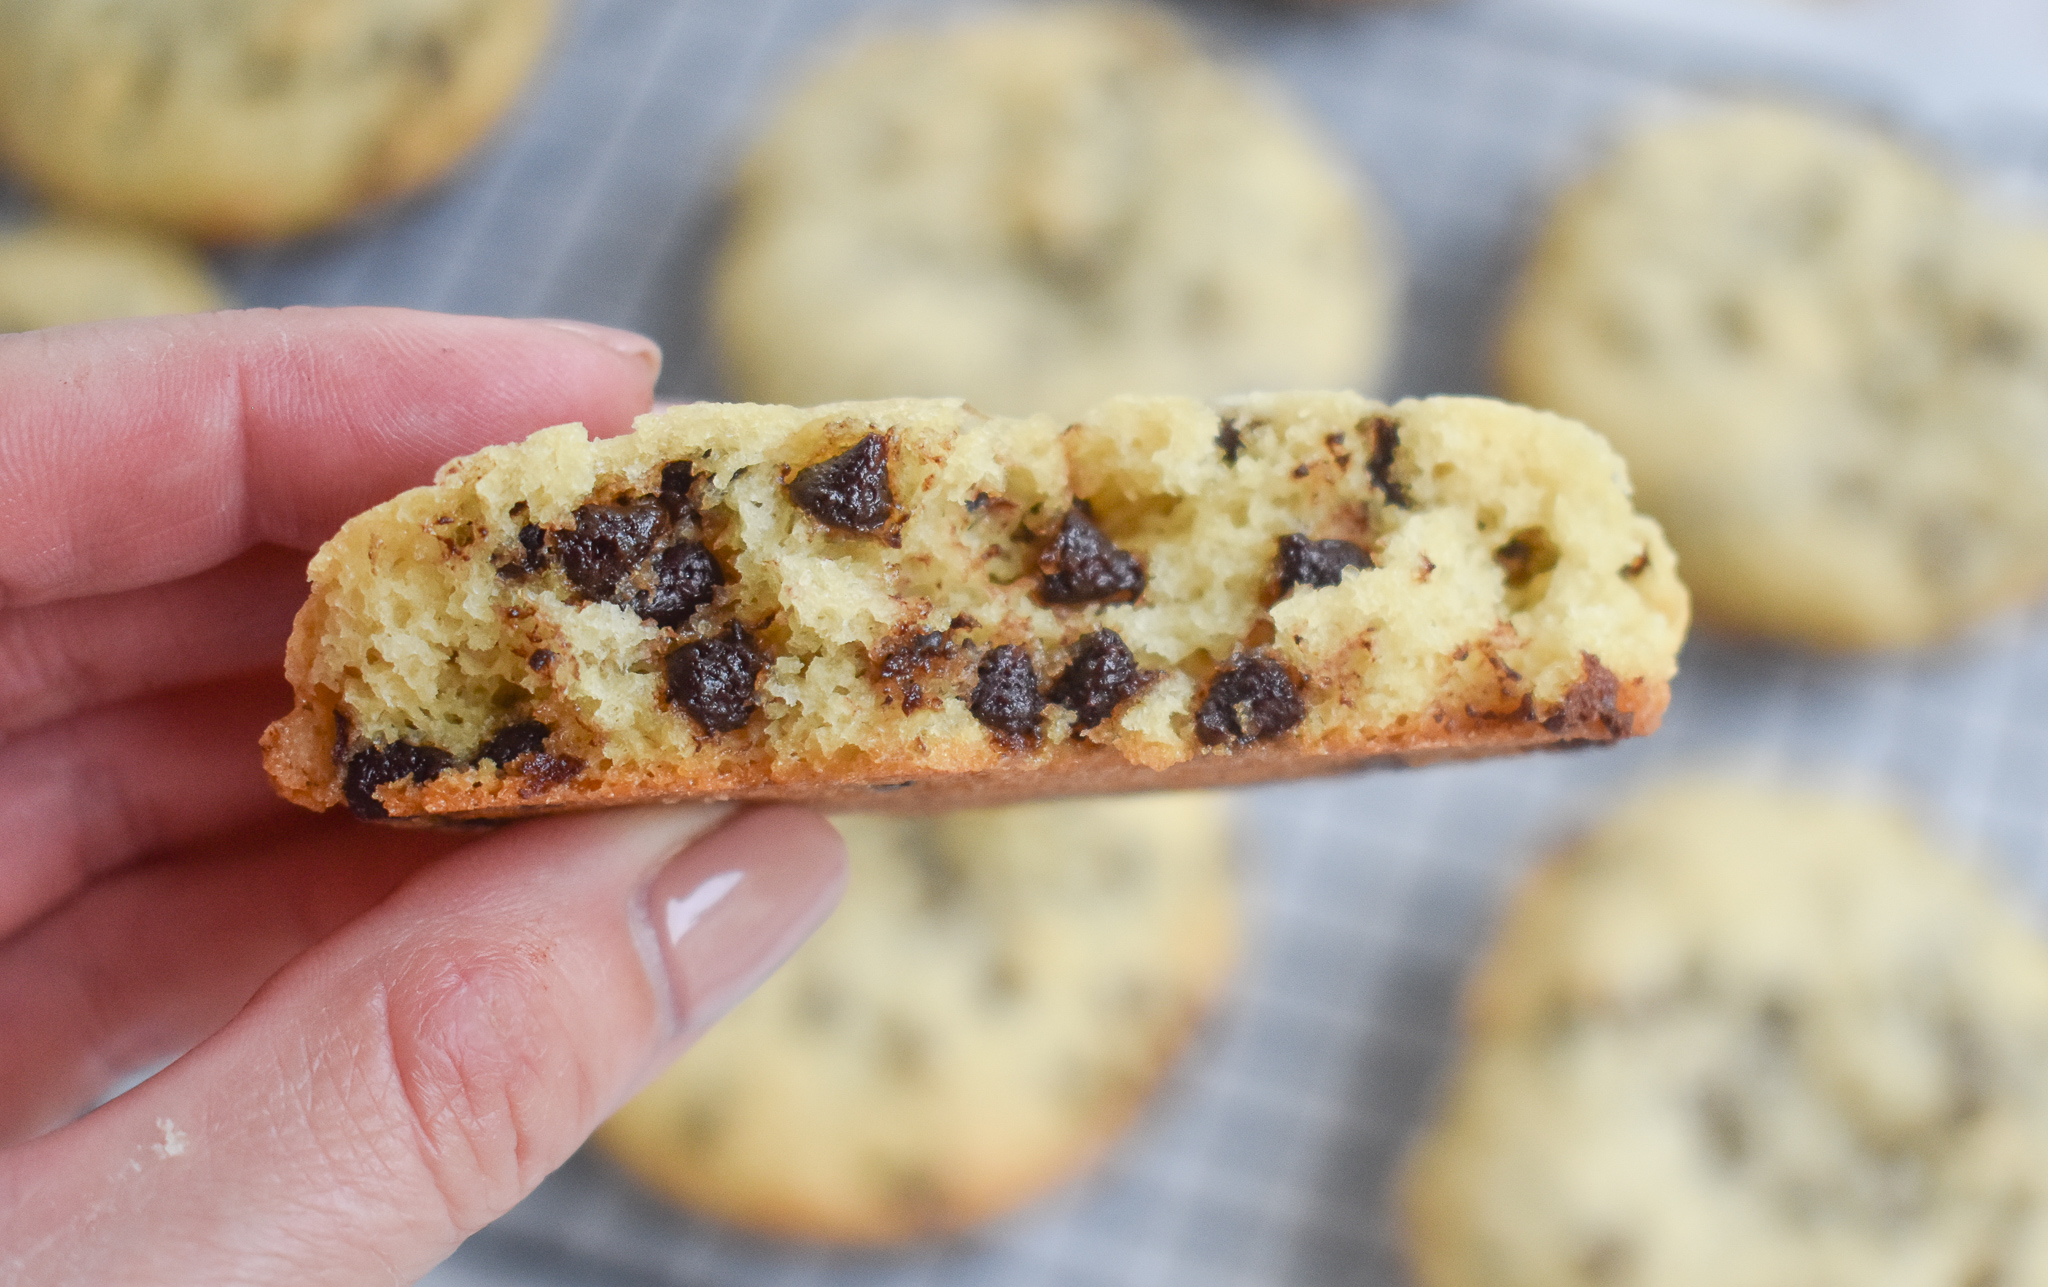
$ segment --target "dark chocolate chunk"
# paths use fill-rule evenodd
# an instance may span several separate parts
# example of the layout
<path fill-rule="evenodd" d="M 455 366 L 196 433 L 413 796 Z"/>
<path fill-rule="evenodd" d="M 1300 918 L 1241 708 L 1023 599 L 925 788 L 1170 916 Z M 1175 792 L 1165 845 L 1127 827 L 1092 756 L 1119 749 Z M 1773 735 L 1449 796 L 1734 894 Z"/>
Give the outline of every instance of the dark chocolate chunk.
<path fill-rule="evenodd" d="M 1307 714 L 1293 674 L 1283 663 L 1268 658 L 1252 657 L 1234 661 L 1215 674 L 1195 719 L 1197 737 L 1205 746 L 1228 742 L 1246 743 L 1275 736 L 1297 726 Z"/>
<path fill-rule="evenodd" d="M 568 579 L 588 597 L 601 600 L 612 598 L 621 580 L 642 560 L 647 557 L 668 521 L 657 498 L 643 496 L 581 507 L 576 512 L 576 530 L 555 534 L 554 545 Z"/>
<path fill-rule="evenodd" d="M 529 656 L 528 661 L 529 668 L 536 672 L 544 671 L 554 662 L 555 654 L 549 649 L 537 649 Z"/>
<path fill-rule="evenodd" d="M 1568 690 L 1554 712 L 1542 722 L 1545 729 L 1573 741 L 1609 741 L 1629 736 L 1633 726 L 1633 713 L 1619 710 L 1618 703 L 1620 684 L 1617 676 L 1594 654 L 1583 652 L 1581 679 Z"/>
<path fill-rule="evenodd" d="M 1544 527 L 1531 527 L 1516 531 L 1507 542 L 1494 551 L 1494 560 L 1502 568 L 1506 585 L 1510 588 L 1519 589 L 1527 585 L 1537 577 L 1554 569 L 1559 560 L 1560 552 Z"/>
<path fill-rule="evenodd" d="M 1036 672 L 1027 649 L 1018 645 L 1001 645 L 989 651 L 978 664 L 977 683 L 969 702 L 970 711 L 978 721 L 999 734 L 1018 739 L 1034 739 L 1039 735 L 1045 702 L 1038 689 Z"/>
<path fill-rule="evenodd" d="M 1312 540 L 1302 535 L 1292 534 L 1280 537 L 1278 562 L 1280 591 L 1283 595 L 1298 585 L 1321 588 L 1339 585 L 1344 571 L 1351 568 L 1368 568 L 1373 566 L 1371 556 L 1355 543 L 1340 539 Z"/>
<path fill-rule="evenodd" d="M 508 551 L 500 556 L 497 562 L 498 575 L 506 579 L 521 579 L 544 570 L 547 563 L 544 530 L 535 524 L 525 524 L 518 532 L 519 549 L 516 553 Z"/>
<path fill-rule="evenodd" d="M 880 433 L 871 433 L 841 454 L 798 471 L 787 484 L 793 502 L 829 527 L 865 533 L 880 531 L 893 513 L 894 499 L 890 489 L 887 440 Z"/>
<path fill-rule="evenodd" d="M 881 656 L 878 668 L 880 677 L 896 685 L 904 712 L 916 709 L 926 701 L 921 681 L 931 668 L 951 655 L 954 650 L 943 632 L 927 631 L 914 634 L 887 648 Z"/>
<path fill-rule="evenodd" d="M 755 687 L 766 660 L 747 630 L 733 622 L 724 636 L 691 640 L 671 650 L 664 661 L 669 698 L 709 734 L 736 730 L 746 724 L 757 707 Z"/>
<path fill-rule="evenodd" d="M 689 496 L 697 476 L 688 461 L 671 461 L 663 467 L 658 502 L 672 522 L 681 522 L 687 517 L 694 517 L 697 511 Z"/>
<path fill-rule="evenodd" d="M 1082 637 L 1073 648 L 1069 664 L 1046 693 L 1051 700 L 1077 712 L 1073 728 L 1078 731 L 1092 727 L 1112 715 L 1119 704 L 1148 686 L 1154 675 L 1139 668 L 1129 648 L 1115 631 L 1099 630 Z"/>
<path fill-rule="evenodd" d="M 1390 504 L 1406 508 L 1410 503 L 1410 497 L 1405 487 L 1391 477 L 1391 470 L 1399 443 L 1399 422 L 1391 416 L 1377 415 L 1359 425 L 1360 436 L 1370 439 L 1372 446 L 1367 465 L 1368 474 Z"/>
<path fill-rule="evenodd" d="M 718 587 L 726 583 L 724 571 L 707 548 L 697 541 L 684 539 L 669 545 L 653 559 L 650 570 L 653 589 L 634 593 L 634 607 L 640 616 L 666 627 L 682 627 L 698 609 L 711 602 Z"/>
<path fill-rule="evenodd" d="M 520 793 L 523 797 L 538 794 L 552 787 L 572 780 L 581 774 L 585 767 L 585 762 L 579 758 L 540 751 L 530 756 L 520 764 L 521 780 Z"/>
<path fill-rule="evenodd" d="M 1234 419 L 1224 418 L 1221 423 L 1215 442 L 1227 465 L 1235 466 L 1244 445 L 1238 422 Z"/>
<path fill-rule="evenodd" d="M 399 740 L 386 746 L 365 748 L 350 758 L 344 775 L 343 794 L 352 812 L 362 819 L 384 819 L 390 815 L 374 794 L 379 787 L 409 779 L 416 783 L 429 782 L 453 765 L 454 759 L 446 750 Z"/>
<path fill-rule="evenodd" d="M 509 726 L 498 731 L 481 746 L 475 757 L 477 761 L 492 760 L 502 768 L 507 766 L 520 757 L 538 752 L 543 749 L 549 730 L 545 724 L 534 720 L 527 720 Z"/>
<path fill-rule="evenodd" d="M 1040 551 L 1038 562 L 1041 575 L 1040 597 L 1043 602 L 1057 604 L 1092 602 L 1133 602 L 1141 595 L 1147 579 L 1139 558 L 1115 546 L 1094 522 L 1091 506 L 1085 501 L 1075 501 L 1052 540 Z"/>

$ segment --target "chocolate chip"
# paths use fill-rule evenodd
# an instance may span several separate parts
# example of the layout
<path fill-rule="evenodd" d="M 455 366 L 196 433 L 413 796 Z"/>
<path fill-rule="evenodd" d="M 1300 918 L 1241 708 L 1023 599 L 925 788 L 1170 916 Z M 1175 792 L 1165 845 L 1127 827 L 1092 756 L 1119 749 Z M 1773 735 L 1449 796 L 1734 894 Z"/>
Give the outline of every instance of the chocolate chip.
<path fill-rule="evenodd" d="M 1648 568 L 1650 560 L 1646 549 L 1620 569 L 1620 575 L 1625 579 L 1634 579 L 1640 576 Z"/>
<path fill-rule="evenodd" d="M 641 617 L 671 628 L 683 626 L 696 611 L 711 602 L 718 587 L 727 583 L 725 573 L 709 550 L 699 542 L 685 539 L 674 542 L 655 557 L 649 570 L 654 588 L 634 593 L 634 607 Z"/>
<path fill-rule="evenodd" d="M 694 517 L 697 511 L 690 495 L 697 477 L 689 461 L 671 461 L 663 467 L 658 502 L 672 522 L 681 522 L 687 517 Z"/>
<path fill-rule="evenodd" d="M 681 644 L 666 655 L 665 668 L 669 698 L 708 733 L 721 733 L 745 726 L 757 707 L 754 690 L 766 661 L 749 632 L 734 622 L 723 637 L 697 639 Z"/>
<path fill-rule="evenodd" d="M 1227 465 L 1232 466 L 1236 464 L 1244 445 L 1238 422 L 1231 418 L 1224 418 L 1221 423 L 1215 442 Z"/>
<path fill-rule="evenodd" d="M 453 764 L 454 758 L 446 751 L 405 741 L 398 741 L 382 747 L 367 747 L 350 758 L 344 775 L 343 794 L 352 812 L 362 819 L 382 819 L 390 816 L 375 794 L 378 788 L 407 779 L 420 784 L 433 780 Z"/>
<path fill-rule="evenodd" d="M 508 766 L 519 757 L 541 751 L 549 731 L 546 725 L 538 721 L 529 720 L 513 724 L 497 732 L 481 746 L 475 757 L 477 761 L 492 760 L 502 768 Z"/>
<path fill-rule="evenodd" d="M 544 530 L 535 524 L 526 524 L 520 528 L 517 537 L 520 549 L 516 552 L 508 551 L 500 556 L 497 562 L 497 570 L 500 577 L 510 580 L 521 579 L 542 571 L 547 563 Z"/>
<path fill-rule="evenodd" d="M 1046 694 L 1051 700 L 1076 711 L 1075 731 L 1091 728 L 1113 714 L 1118 705 L 1147 686 L 1154 675 L 1140 670 L 1128 646 L 1115 631 L 1099 630 L 1082 637 L 1073 647 L 1070 663 Z"/>
<path fill-rule="evenodd" d="M 1041 574 L 1040 598 L 1045 603 L 1133 602 L 1141 595 L 1147 579 L 1139 558 L 1114 546 L 1095 522 L 1090 504 L 1078 500 L 1064 518 L 1054 538 L 1041 550 L 1038 561 Z"/>
<path fill-rule="evenodd" d="M 1582 674 L 1580 680 L 1569 689 L 1553 713 L 1543 721 L 1545 729 L 1570 741 L 1608 741 L 1629 736 L 1633 726 L 1633 713 L 1618 710 L 1620 684 L 1617 676 L 1594 654 L 1582 651 Z"/>
<path fill-rule="evenodd" d="M 1339 585 L 1344 571 L 1351 568 L 1371 568 L 1373 564 L 1370 555 L 1355 543 L 1340 539 L 1311 540 L 1302 535 L 1292 534 L 1280 537 L 1278 560 L 1280 591 L 1283 595 L 1298 585 L 1321 588 Z"/>
<path fill-rule="evenodd" d="M 1359 424 L 1358 432 L 1373 443 L 1366 470 L 1389 504 L 1407 508 L 1411 502 L 1407 488 L 1392 478 L 1391 471 L 1399 444 L 1399 422 L 1391 416 L 1377 415 Z"/>
<path fill-rule="evenodd" d="M 896 685 L 904 712 L 909 712 L 924 704 L 926 699 L 921 681 L 930 669 L 951 655 L 954 649 L 942 632 L 928 631 L 914 634 L 887 648 L 881 656 L 878 668 L 880 677 Z"/>
<path fill-rule="evenodd" d="M 1494 551 L 1494 560 L 1502 568 L 1506 585 L 1514 590 L 1525 587 L 1537 577 L 1554 569 L 1559 560 L 1560 552 L 1543 527 L 1529 527 L 1516 531 L 1508 541 Z"/>
<path fill-rule="evenodd" d="M 617 592 L 618 584 L 651 550 L 666 524 L 666 516 L 658 499 L 642 496 L 578 508 L 574 532 L 556 534 L 553 546 L 571 583 L 592 599 L 607 600 Z"/>
<path fill-rule="evenodd" d="M 535 795 L 580 776 L 586 763 L 579 758 L 540 751 L 528 757 L 520 766 L 520 793 L 522 797 Z"/>
<path fill-rule="evenodd" d="M 1246 743 L 1279 735 L 1299 724 L 1307 713 L 1292 672 L 1284 664 L 1267 658 L 1253 657 L 1232 662 L 1214 676 L 1195 720 L 1197 738 L 1206 746 L 1228 742 Z"/>
<path fill-rule="evenodd" d="M 841 454 L 798 471 L 787 484 L 793 502 L 829 527 L 864 533 L 879 531 L 887 524 L 895 506 L 888 476 L 887 440 L 880 433 L 871 433 Z"/>
<path fill-rule="evenodd" d="M 529 668 L 536 672 L 544 671 L 555 661 L 555 654 L 549 649 L 537 649 L 529 656 L 528 661 Z"/>
<path fill-rule="evenodd" d="M 991 650 L 982 658 L 977 671 L 977 683 L 969 702 L 969 710 L 979 722 L 1001 735 L 1016 739 L 1036 739 L 1040 732 L 1045 702 L 1038 689 L 1036 672 L 1027 649 L 1018 645 L 1001 645 Z"/>

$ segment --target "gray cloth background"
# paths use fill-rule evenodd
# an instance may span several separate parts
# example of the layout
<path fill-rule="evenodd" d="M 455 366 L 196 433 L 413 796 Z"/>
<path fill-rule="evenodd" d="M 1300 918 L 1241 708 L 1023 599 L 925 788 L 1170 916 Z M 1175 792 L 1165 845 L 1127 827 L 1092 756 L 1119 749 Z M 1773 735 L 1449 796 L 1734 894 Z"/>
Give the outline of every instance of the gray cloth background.
<path fill-rule="evenodd" d="M 766 1244 L 672 1215 L 586 1151 L 428 1280 L 436 1287 L 556 1284 L 1392 1284 L 1404 1280 L 1386 1200 L 1399 1157 L 1451 1055 L 1456 990 L 1518 872 L 1646 776 L 1706 765 L 1850 784 L 1912 800 L 2008 874 L 2017 897 L 2042 902 L 2048 869 L 2048 612 L 1999 620 L 1958 645 L 1916 656 L 1836 661 L 1701 635 L 1687 648 L 1666 732 L 1620 748 L 1244 791 L 1237 799 L 1256 931 L 1249 962 L 1226 1006 L 1133 1135 L 1097 1171 L 1027 1211 L 961 1240 L 894 1255 L 836 1253 Z M 1513 0 L 1322 14 L 1220 0 L 1183 6 L 1219 42 L 1287 87 L 1380 192 L 1399 226 L 1411 275 L 1404 345 L 1391 393 L 1484 392 L 1491 320 L 1549 190 L 1633 112 L 1666 100 L 1759 89 L 1842 102 L 1946 148 L 2015 192 L 2038 195 L 2048 178 L 2048 7 L 2030 0 Z M 378 303 L 467 312 L 577 317 L 646 330 L 666 346 L 665 397 L 718 396 L 701 302 L 726 176 L 767 103 L 831 32 L 944 7 L 837 0 L 583 0 L 573 6 L 543 78 L 490 144 L 436 191 L 317 238 L 220 257 L 228 281 L 248 303 Z"/>

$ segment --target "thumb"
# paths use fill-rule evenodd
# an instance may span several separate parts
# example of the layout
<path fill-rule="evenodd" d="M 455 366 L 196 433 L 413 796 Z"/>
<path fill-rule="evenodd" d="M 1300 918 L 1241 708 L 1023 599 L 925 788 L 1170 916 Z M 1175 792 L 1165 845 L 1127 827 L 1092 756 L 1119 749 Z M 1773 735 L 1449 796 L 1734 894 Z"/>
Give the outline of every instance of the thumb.
<path fill-rule="evenodd" d="M 279 972 L 229 1025 L 162 1073 L 79 1121 L 0 1156 L 0 1248 L 0 1280 L 175 1284 L 412 1282 L 566 1159 L 598 1122 L 781 960 L 829 911 L 843 883 L 843 846 L 817 815 L 781 807 L 747 812 L 660 808 L 526 823 L 475 843 L 424 872 L 374 910 Z"/>

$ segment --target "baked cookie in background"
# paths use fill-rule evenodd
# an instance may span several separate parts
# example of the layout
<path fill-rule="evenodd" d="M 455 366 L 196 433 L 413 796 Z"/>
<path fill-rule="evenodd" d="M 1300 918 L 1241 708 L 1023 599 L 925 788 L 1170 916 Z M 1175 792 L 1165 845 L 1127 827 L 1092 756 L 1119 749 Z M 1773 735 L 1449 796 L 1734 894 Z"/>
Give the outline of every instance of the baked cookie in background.
<path fill-rule="evenodd" d="M 841 907 L 791 960 L 597 1133 L 598 1144 L 645 1182 L 689 1209 L 762 1233 L 835 1242 L 884 1243 L 958 1230 L 1018 1206 L 1092 1162 L 1130 1122 L 1225 984 L 1238 953 L 1239 926 L 1228 817 L 1215 796 L 1160 795 L 906 818 L 859 816 L 836 819 L 850 846 L 850 885 Z"/>
<path fill-rule="evenodd" d="M 1943 855 L 1902 813 L 1870 803 L 1724 782 L 1666 784 L 1631 803 L 1583 843 L 1539 869 L 1516 900 L 1467 993 L 1465 1049 L 1438 1114 L 1410 1158 L 1405 1185 L 1406 1242 L 1421 1287 L 1686 1287 L 2024 1284 L 2048 1281 L 2048 946 L 1977 873 Z"/>
<path fill-rule="evenodd" d="M 0 154 L 53 203 L 110 218 L 156 223 L 208 241 L 227 241 L 298 234 L 334 221 L 365 203 L 420 187 L 442 173 L 491 127 L 527 80 L 549 34 L 553 0 L 0 0 Z"/>
<path fill-rule="evenodd" d="M 1632 510 L 1624 464 L 1598 435 L 1558 416 L 1484 399 L 1440 398 L 1381 404 L 1347 391 L 1113 399 L 1073 419 L 987 417 L 955 400 L 903 399 L 808 408 L 696 403 L 639 418 L 632 434 L 592 442 L 572 424 L 450 462 L 425 486 L 358 515 L 315 555 L 285 660 L 295 707 L 264 734 L 265 765 L 282 794 L 316 811 L 346 804 L 362 817 L 492 816 L 663 799 L 788 799 L 828 808 L 928 810 L 1044 796 L 1216 785 L 1648 735 L 1662 719 L 1687 622 L 1687 596 L 1657 524 Z"/>
<path fill-rule="evenodd" d="M 1118 392 L 1217 394 L 1253 389 L 1374 386 L 1389 357 L 1399 288 L 1390 231 L 1357 176 L 1263 85 L 1210 59 L 1162 13 L 1130 5 L 1057 5 L 1009 10 L 867 40 L 817 70 L 781 107 L 742 168 L 714 288 L 714 319 L 730 393 L 751 401 L 801 403 L 906 395 L 963 397 L 986 412 L 1070 414 Z"/>
<path fill-rule="evenodd" d="M 1556 204 L 1510 310 L 1501 351 L 1501 381 L 1508 396 L 1585 420 L 1627 457 L 1642 503 L 1668 530 L 1705 622 L 1835 649 L 1924 645 L 2041 589 L 2048 571 L 2048 303 L 2048 222 L 2026 223 L 1991 212 L 1933 167 L 1873 130 L 1782 106 L 1745 103 L 1643 127 Z"/>
<path fill-rule="evenodd" d="M 52 220 L 20 228 L 0 229 L 0 332 L 19 332 L 89 321 L 211 311 L 228 306 L 204 259 L 186 245 L 144 230 L 72 221 Z"/>

